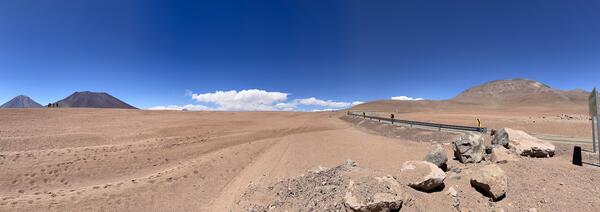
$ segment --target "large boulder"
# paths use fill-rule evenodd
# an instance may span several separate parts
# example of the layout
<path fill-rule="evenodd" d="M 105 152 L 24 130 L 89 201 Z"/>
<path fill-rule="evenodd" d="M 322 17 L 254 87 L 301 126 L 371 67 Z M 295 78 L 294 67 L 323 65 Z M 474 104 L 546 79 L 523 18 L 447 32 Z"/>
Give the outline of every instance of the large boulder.
<path fill-rule="evenodd" d="M 481 134 L 468 132 L 463 135 L 460 140 L 453 142 L 453 149 L 455 158 L 459 160 L 462 163 L 476 163 L 480 162 L 483 158 L 485 149 L 483 139 Z"/>
<path fill-rule="evenodd" d="M 430 148 L 430 149 L 424 160 L 426 161 L 434 164 L 443 170 L 447 170 L 447 164 L 446 164 L 448 160 L 446 152 L 441 144 L 433 144 Z"/>
<path fill-rule="evenodd" d="M 400 185 L 392 176 L 386 176 L 382 177 L 376 177 L 374 182 L 367 183 L 365 182 L 357 182 L 350 180 L 344 199 L 344 206 L 351 211 L 369 212 L 374 211 L 398 211 L 402 206 L 403 200 L 400 189 Z M 373 181 L 371 177 L 369 181 Z"/>
<path fill-rule="evenodd" d="M 510 161 L 517 161 L 519 160 L 518 156 L 514 155 L 511 151 L 501 146 L 495 146 L 492 148 L 492 152 L 490 155 L 490 159 L 492 162 L 499 163 L 506 163 Z"/>
<path fill-rule="evenodd" d="M 508 181 L 507 177 L 504 172 L 498 165 L 494 164 L 489 164 L 474 172 L 472 176 L 470 181 L 471 185 L 484 195 L 489 197 L 496 201 L 501 199 L 506 195 Z"/>
<path fill-rule="evenodd" d="M 538 157 L 552 157 L 555 152 L 555 146 L 549 142 L 539 139 L 528 134 L 523 131 L 507 128 L 503 128 L 496 133 L 493 140 L 496 140 L 496 142 L 502 142 L 507 141 L 509 147 L 514 148 L 516 153 L 523 156 Z"/>
<path fill-rule="evenodd" d="M 407 161 L 402 165 L 401 170 L 401 176 L 399 177 L 401 182 L 405 182 L 409 186 L 417 190 L 428 192 L 433 191 L 443 186 L 444 184 L 443 182 L 446 176 L 443 170 L 442 170 L 434 164 L 426 161 Z"/>

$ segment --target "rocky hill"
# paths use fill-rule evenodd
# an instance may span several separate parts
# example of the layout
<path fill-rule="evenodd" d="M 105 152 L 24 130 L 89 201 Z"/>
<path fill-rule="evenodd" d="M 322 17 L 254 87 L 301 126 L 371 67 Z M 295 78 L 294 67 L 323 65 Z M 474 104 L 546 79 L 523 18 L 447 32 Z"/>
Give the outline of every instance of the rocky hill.
<path fill-rule="evenodd" d="M 589 92 L 580 89 L 572 90 L 562 90 L 553 88 L 543 83 L 533 80 L 517 78 L 519 79 L 497 80 L 489 82 L 467 89 L 451 99 L 445 100 L 404 101 L 392 100 L 380 100 L 369 102 L 353 107 L 352 110 L 375 111 L 388 111 L 403 112 L 426 111 L 461 109 L 484 108 L 492 108 L 497 109 L 519 107 L 575 107 L 584 109 L 587 104 L 587 99 Z"/>
<path fill-rule="evenodd" d="M 533 80 L 523 79 L 512 79 L 510 80 L 498 80 L 485 83 L 481 85 L 470 88 L 461 93 L 452 99 L 452 101 L 461 102 L 485 104 L 517 105 L 548 104 L 578 104 L 585 103 L 589 94 L 588 92 L 581 90 L 568 90 L 568 91 L 552 88 L 545 84 Z"/>
<path fill-rule="evenodd" d="M 15 97 L 11 100 L 7 102 L 0 106 L 0 108 L 37 108 L 44 107 L 30 98 L 30 97 L 22 95 L 18 95 L 20 96 Z"/>

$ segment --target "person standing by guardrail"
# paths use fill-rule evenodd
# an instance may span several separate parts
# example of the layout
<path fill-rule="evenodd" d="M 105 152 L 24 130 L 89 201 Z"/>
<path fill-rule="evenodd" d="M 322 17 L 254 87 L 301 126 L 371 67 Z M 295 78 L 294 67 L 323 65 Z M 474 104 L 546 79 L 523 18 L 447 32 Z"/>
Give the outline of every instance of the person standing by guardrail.
<path fill-rule="evenodd" d="M 394 113 L 390 114 L 391 124 L 394 124 L 394 114 L 392 114 Z"/>

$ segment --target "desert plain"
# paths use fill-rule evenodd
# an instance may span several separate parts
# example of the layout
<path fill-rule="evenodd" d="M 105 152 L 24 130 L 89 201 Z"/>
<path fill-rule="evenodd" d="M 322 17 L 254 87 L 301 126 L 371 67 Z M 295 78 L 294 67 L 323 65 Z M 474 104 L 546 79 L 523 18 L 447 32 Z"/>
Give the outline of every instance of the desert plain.
<path fill-rule="evenodd" d="M 448 175 L 443 190 L 427 193 L 405 187 L 403 191 L 412 197 L 406 201 L 401 211 L 526 211 L 534 208 L 539 211 L 593 211 L 600 207 L 600 170 L 597 157 L 584 157 L 584 161 L 593 165 L 575 166 L 571 164 L 573 144 L 591 150 L 589 143 L 556 142 L 556 155 L 550 158 L 519 157 L 519 161 L 499 164 L 508 176 L 508 188 L 504 199 L 492 202 L 469 185 L 469 175 L 477 168 L 490 163 L 486 161 L 476 164 L 462 164 L 453 159 L 450 143 L 455 137 L 454 133 L 436 136 L 429 140 L 419 140 L 407 134 L 419 133 L 425 136 L 443 132 L 435 132 L 391 126 L 398 134 L 386 134 L 379 123 L 346 116 L 346 112 L 204 112 L 58 108 L 54 109 L 0 109 L 0 211 L 246 211 L 253 205 L 269 205 L 270 198 L 248 198 L 247 191 L 256 185 L 265 185 L 304 175 L 313 170 L 335 167 L 350 159 L 356 162 L 360 167 L 394 176 L 399 176 L 402 163 L 409 160 L 423 160 L 433 142 L 442 143 L 449 156 L 448 166 L 461 171 Z M 471 109 L 461 110 L 456 108 L 451 110 L 425 112 L 421 111 L 399 113 L 397 117 L 420 120 L 473 125 L 475 117 L 495 128 L 509 126 L 540 136 L 549 135 L 589 140 L 591 127 L 583 110 L 552 111 L 532 109 L 528 111 L 484 110 L 474 113 Z M 449 187 L 458 191 L 456 195 L 448 194 Z M 279 211 L 284 209 L 271 207 L 270 211 Z M 571 118 L 561 118 L 566 112 Z M 311 209 L 324 211 L 328 208 Z"/>

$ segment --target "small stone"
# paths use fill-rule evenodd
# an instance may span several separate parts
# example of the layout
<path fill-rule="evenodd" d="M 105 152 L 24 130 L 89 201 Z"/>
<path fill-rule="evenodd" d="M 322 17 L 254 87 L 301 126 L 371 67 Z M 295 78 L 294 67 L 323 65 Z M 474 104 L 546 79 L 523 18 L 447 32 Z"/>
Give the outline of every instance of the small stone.
<path fill-rule="evenodd" d="M 537 212 L 537 209 L 535 208 L 532 208 L 528 209 L 528 212 Z"/>
<path fill-rule="evenodd" d="M 452 196 L 455 197 L 457 197 L 458 193 L 458 192 L 454 187 L 453 185 L 452 187 L 450 187 L 447 193 Z"/>
<path fill-rule="evenodd" d="M 347 160 L 346 160 L 345 164 L 352 167 L 356 167 L 358 164 L 353 160 L 349 159 Z"/>

